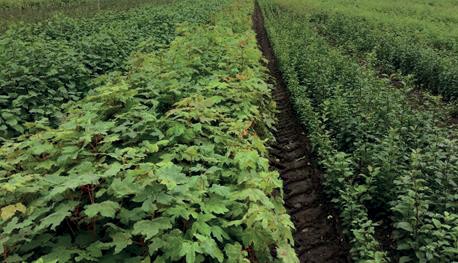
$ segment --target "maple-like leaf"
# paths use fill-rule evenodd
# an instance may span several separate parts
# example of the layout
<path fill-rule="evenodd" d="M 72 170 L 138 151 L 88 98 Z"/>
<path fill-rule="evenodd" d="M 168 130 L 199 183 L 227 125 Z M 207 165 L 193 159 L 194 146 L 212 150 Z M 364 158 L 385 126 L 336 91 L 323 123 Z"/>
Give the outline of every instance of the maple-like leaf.
<path fill-rule="evenodd" d="M 237 153 L 234 159 L 239 163 L 240 169 L 244 170 L 249 169 L 254 169 L 257 167 L 257 163 L 260 157 L 259 154 L 255 151 L 244 151 L 246 152 L 241 152 Z"/>
<path fill-rule="evenodd" d="M 225 199 L 215 198 L 211 198 L 209 199 L 204 201 L 201 206 L 202 211 L 207 212 L 205 213 L 223 214 L 229 211 L 225 204 L 227 202 Z"/>
<path fill-rule="evenodd" d="M 53 231 L 57 226 L 59 226 L 61 223 L 66 217 L 71 215 L 71 211 L 78 205 L 78 201 L 68 201 L 58 205 L 54 210 L 54 213 L 51 214 L 41 220 L 41 224 L 36 227 L 36 230 L 39 230 L 44 229 L 50 226 Z"/>
<path fill-rule="evenodd" d="M 172 228 L 172 225 L 169 218 L 154 218 L 156 219 L 148 220 L 143 220 L 136 223 L 135 224 L 132 233 L 134 235 L 140 235 L 145 236 L 146 240 L 150 239 L 156 236 L 160 231 Z"/>
<path fill-rule="evenodd" d="M 230 263 L 249 263 L 250 261 L 246 258 L 249 254 L 242 248 L 241 244 L 237 243 L 234 244 L 227 244 L 224 249 L 225 253 L 227 257 L 227 262 Z"/>
<path fill-rule="evenodd" d="M 186 241 L 182 243 L 180 251 L 180 256 L 185 256 L 186 261 L 187 263 L 191 263 L 195 262 L 196 257 L 196 253 L 201 253 L 202 251 L 198 242 Z"/>
<path fill-rule="evenodd" d="M 181 184 L 185 183 L 189 179 L 182 173 L 181 172 L 182 168 L 170 162 L 168 162 L 158 169 L 155 174 L 159 179 L 161 183 L 162 184 L 166 185 L 168 189 L 173 189 L 178 185 L 176 184 Z"/>
<path fill-rule="evenodd" d="M 16 212 L 26 213 L 26 207 L 21 203 L 16 203 L 18 204 L 10 205 L 9 205 L 0 209 L 0 216 L 2 220 L 6 221 L 15 215 Z"/>
<path fill-rule="evenodd" d="M 285 243 L 285 244 L 280 245 L 277 249 L 277 253 L 279 260 L 280 258 L 282 262 L 287 263 L 299 263 L 299 260 L 294 250 L 290 245 Z"/>
<path fill-rule="evenodd" d="M 222 252 L 219 248 L 217 244 L 211 237 L 198 234 L 194 235 L 199 241 L 201 245 L 199 246 L 202 248 L 202 252 L 217 260 L 219 262 L 223 262 L 224 258 L 224 254 Z"/>
<path fill-rule="evenodd" d="M 131 234 L 127 232 L 117 231 L 111 235 L 112 240 L 113 240 L 111 244 L 115 246 L 115 254 L 116 254 L 120 253 L 123 249 L 130 245 L 133 241 L 131 239 Z"/>
<path fill-rule="evenodd" d="M 118 210 L 120 209 L 120 205 L 118 203 L 111 201 L 103 201 L 105 202 L 91 204 L 86 206 L 85 210 L 85 214 L 89 217 L 94 217 L 99 214 L 104 217 L 106 217 L 113 218 Z"/>

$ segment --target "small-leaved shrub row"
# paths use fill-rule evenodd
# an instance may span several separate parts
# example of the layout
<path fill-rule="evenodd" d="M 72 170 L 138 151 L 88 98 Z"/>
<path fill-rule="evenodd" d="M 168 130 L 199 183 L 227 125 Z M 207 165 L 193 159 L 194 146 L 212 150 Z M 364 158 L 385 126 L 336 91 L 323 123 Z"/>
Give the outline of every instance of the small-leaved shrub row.
<path fill-rule="evenodd" d="M 291 0 L 283 0 L 282 3 L 289 5 L 294 4 L 296 8 L 301 9 L 309 13 L 326 13 L 334 15 L 339 15 L 356 17 L 369 23 L 378 30 L 389 32 L 396 32 L 400 35 L 408 35 L 412 42 L 418 42 L 438 50 L 448 51 L 455 54 L 458 50 L 458 5 L 452 0 L 444 0 L 439 2 L 411 1 L 407 1 L 387 0 L 383 1 L 367 0 L 359 0 L 357 4 L 344 0 L 307 0 L 303 1 Z"/>
<path fill-rule="evenodd" d="M 270 96 L 270 87 L 265 83 L 266 75 L 250 24 L 251 2 L 235 0 L 224 11 L 216 14 L 215 22 L 210 25 L 187 24 L 178 28 L 178 37 L 165 49 L 155 52 L 138 54 L 131 59 L 127 76 L 111 76 L 105 84 L 92 90 L 84 99 L 69 105 L 58 128 L 38 132 L 28 138 L 20 137 L 17 142 L 6 142 L 0 149 L 0 260 L 8 262 L 40 261 L 45 262 L 175 262 L 299 262 L 292 247 L 292 223 L 283 206 L 282 183 L 277 172 L 270 171 L 264 141 L 271 136 L 268 132 L 272 125 L 274 105 Z"/>
<path fill-rule="evenodd" d="M 0 140 L 15 137 L 29 130 L 27 122 L 39 121 L 53 125 L 58 124 L 66 102 L 80 100 L 93 86 L 93 79 L 107 72 L 115 70 L 125 71 L 127 58 L 134 50 L 153 51 L 165 47 L 174 39 L 176 24 L 184 22 L 205 23 L 209 21 L 212 14 L 227 3 L 227 1 L 182 1 L 177 4 L 153 6 L 111 13 L 107 12 L 90 18 L 75 19 L 63 16 L 59 16 L 43 23 L 16 26 L 0 36 L 0 109 Z"/>
<path fill-rule="evenodd" d="M 441 15 L 445 7 L 441 9 L 429 6 L 429 13 L 422 15 L 420 19 L 414 15 L 416 22 L 412 25 L 404 22 L 405 16 L 396 15 L 393 9 L 387 14 L 381 15 L 380 10 L 371 10 L 370 6 L 376 4 L 384 4 L 371 0 L 366 0 L 354 5 L 347 1 L 308 0 L 304 1 L 292 0 L 285 0 L 278 3 L 283 7 L 293 9 L 305 19 L 309 20 L 312 28 L 325 38 L 332 44 L 340 47 L 347 52 L 365 59 L 367 54 L 374 55 L 378 63 L 378 70 L 389 74 L 400 72 L 406 75 L 410 74 L 414 76 L 417 84 L 436 95 L 441 95 L 445 100 L 449 100 L 455 103 L 458 98 L 458 52 L 457 38 L 447 30 L 448 26 L 453 27 L 458 19 L 455 14 L 455 22 L 440 23 L 434 26 L 435 22 L 424 19 L 429 18 L 435 18 Z M 444 2 L 445 6 L 450 5 L 452 9 L 455 5 Z M 403 5 L 402 3 L 393 3 L 393 5 Z M 403 4 L 413 6 L 413 3 Z M 414 9 L 420 7 L 410 7 Z M 422 8 L 426 8 L 423 4 Z"/>
<path fill-rule="evenodd" d="M 451 262 L 458 258 L 457 242 L 458 238 L 458 196 L 456 191 L 458 182 L 458 145 L 456 130 L 439 126 L 435 113 L 425 109 L 418 111 L 410 106 L 408 97 L 411 87 L 403 86 L 396 88 L 379 78 L 372 67 L 361 67 L 355 59 L 344 55 L 311 29 L 309 21 L 286 5 L 278 5 L 276 0 L 261 0 L 261 4 L 265 17 L 267 30 L 297 112 L 307 131 L 318 157 L 326 173 L 324 180 L 325 190 L 339 211 L 345 232 L 351 244 L 351 255 L 356 262 L 388 262 L 388 253 L 383 250 L 378 236 L 388 235 L 395 244 L 395 251 L 389 251 L 392 256 L 402 262 Z M 385 231 L 387 225 L 392 227 L 393 233 L 376 233 L 376 231 Z"/>
<path fill-rule="evenodd" d="M 317 12 L 310 15 L 310 20 L 316 30 L 334 44 L 344 48 L 351 53 L 355 53 L 361 56 L 370 53 L 375 54 L 379 67 L 382 72 L 393 73 L 399 71 L 405 74 L 412 74 L 415 78 L 416 84 L 435 94 L 440 95 L 447 100 L 458 100 L 458 55 L 453 51 L 439 51 L 424 44 L 413 40 L 411 34 L 403 34 L 393 30 L 392 31 L 381 28 L 367 18 L 363 18 L 350 15 L 337 13 Z"/>

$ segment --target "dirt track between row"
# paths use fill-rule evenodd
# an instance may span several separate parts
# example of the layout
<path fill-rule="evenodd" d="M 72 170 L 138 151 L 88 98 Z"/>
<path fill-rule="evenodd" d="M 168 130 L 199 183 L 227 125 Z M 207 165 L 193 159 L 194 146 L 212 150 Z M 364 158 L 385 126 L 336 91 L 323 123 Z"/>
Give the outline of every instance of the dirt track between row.
<path fill-rule="evenodd" d="M 323 195 L 321 188 L 321 174 L 314 164 L 310 148 L 310 143 L 303 128 L 300 124 L 293 109 L 286 86 L 284 82 L 264 26 L 264 20 L 260 8 L 256 2 L 253 18 L 253 25 L 256 32 L 258 44 L 262 50 L 264 56 L 268 61 L 268 66 L 274 87 L 273 97 L 276 102 L 278 111 L 277 118 L 278 122 L 274 133 L 276 141 L 270 147 L 271 165 L 278 170 L 284 182 L 285 203 L 296 229 L 294 234 L 295 248 L 301 262 L 349 262 L 348 248 L 342 236 L 337 219 L 329 203 Z"/>

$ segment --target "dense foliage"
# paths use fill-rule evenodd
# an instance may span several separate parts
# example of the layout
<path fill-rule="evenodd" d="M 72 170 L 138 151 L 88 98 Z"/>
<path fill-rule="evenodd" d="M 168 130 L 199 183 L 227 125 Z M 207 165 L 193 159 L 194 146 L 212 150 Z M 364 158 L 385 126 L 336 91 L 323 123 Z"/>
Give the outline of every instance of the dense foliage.
<path fill-rule="evenodd" d="M 15 8 L 28 8 L 46 6 L 57 6 L 68 5 L 72 3 L 72 2 L 76 4 L 86 4 L 90 2 L 95 2 L 98 0 L 76 0 L 78 1 L 72 0 L 73 1 L 67 0 L 0 0 L 0 8 L 8 9 Z"/>
<path fill-rule="evenodd" d="M 298 13 L 294 5 L 290 6 L 279 0 L 262 0 L 261 4 L 266 18 L 266 25 L 283 73 L 294 102 L 297 113 L 306 127 L 320 161 L 326 172 L 324 184 L 327 192 L 338 209 L 347 235 L 350 240 L 354 260 L 360 262 L 388 262 L 388 255 L 382 248 L 377 233 L 379 225 L 393 227 L 391 238 L 396 245 L 392 256 L 402 262 L 451 262 L 458 258 L 457 242 L 458 238 L 458 195 L 456 190 L 458 182 L 458 145 L 456 130 L 439 123 L 433 106 L 423 106 L 424 110 L 418 110 L 410 104 L 409 94 L 412 86 L 405 82 L 394 87 L 389 80 L 379 78 L 371 64 L 361 66 L 356 59 L 345 55 L 312 30 L 312 25 L 304 14 Z M 422 102 L 426 105 L 437 103 L 433 98 Z"/>
<path fill-rule="evenodd" d="M 417 85 L 424 87 L 433 93 L 441 95 L 448 100 L 458 100 L 458 40 L 456 29 L 458 25 L 458 18 L 456 14 L 444 22 L 424 21 L 424 16 L 418 17 L 412 14 L 406 17 L 413 17 L 418 22 L 411 25 L 403 21 L 404 16 L 398 16 L 394 10 L 386 11 L 382 20 L 379 9 L 365 9 L 365 5 L 375 1 L 365 0 L 362 6 L 351 7 L 343 2 L 337 4 L 313 0 L 301 1 L 290 0 L 290 5 L 310 21 L 316 31 L 328 39 L 331 43 L 342 47 L 351 53 L 355 53 L 362 57 L 368 53 L 374 53 L 377 59 L 378 66 L 382 72 L 393 73 L 400 71 L 405 74 L 414 74 Z M 441 13 L 447 12 L 442 9 L 437 10 L 431 7 L 429 16 L 439 17 Z M 428 25 L 439 23 L 429 31 Z M 456 5 L 450 4 L 450 8 L 457 8 Z M 455 34 L 449 33 L 454 30 Z"/>
<path fill-rule="evenodd" d="M 36 22 L 51 18 L 52 17 L 57 14 L 65 14 L 74 17 L 89 17 L 99 13 L 110 11 L 124 11 L 133 8 L 144 7 L 153 4 L 157 5 L 167 3 L 172 3 L 176 0 L 0 0 L 0 15 L 2 18 L 0 21 L 0 33 L 4 32 L 11 26 L 18 23 L 27 22 Z"/>
<path fill-rule="evenodd" d="M 418 1 L 414 0 L 406 1 L 387 0 L 383 1 L 365 0 L 358 0 L 358 5 L 353 2 L 344 0 L 308 0 L 299 2 L 296 0 L 283 0 L 289 5 L 296 5 L 296 7 L 311 13 L 326 13 L 339 16 L 349 16 L 363 20 L 383 31 L 390 32 L 396 31 L 400 35 L 408 35 L 413 42 L 419 42 L 439 50 L 453 51 L 457 51 L 458 47 L 458 30 L 457 26 L 458 22 L 458 5 L 455 0 L 429 1 Z"/>
<path fill-rule="evenodd" d="M 336 15 L 322 14 L 315 14 L 311 18 L 318 31 L 334 43 L 346 47 L 351 52 L 355 52 L 362 55 L 373 52 L 377 59 L 380 70 L 389 74 L 399 71 L 405 74 L 413 74 L 418 85 L 423 87 L 435 94 L 441 95 L 448 100 L 454 100 L 458 99 L 458 56 L 456 52 L 444 51 L 435 50 L 418 42 L 412 41 L 412 36 L 409 34 L 400 34 L 394 30 L 387 31 L 377 28 L 368 20 L 350 16 Z"/>
<path fill-rule="evenodd" d="M 57 129 L 48 128 L 29 137 L 21 137 L 18 142 L 8 142 L 0 148 L 0 259 L 9 262 L 30 261 L 39 259 L 45 262 L 87 261 L 108 262 L 169 262 L 173 261 L 200 262 L 298 262 L 292 246 L 291 222 L 283 207 L 282 184 L 277 172 L 270 171 L 263 140 L 270 137 L 268 130 L 273 122 L 273 106 L 263 67 L 259 64 L 261 57 L 250 24 L 251 3 L 232 0 L 232 4 L 216 15 L 214 24 L 186 24 L 178 29 L 178 35 L 168 49 L 137 54 L 130 62 L 127 77 L 111 76 L 106 84 L 94 89 L 83 99 L 68 106 L 64 113 L 64 120 Z"/>
<path fill-rule="evenodd" d="M 199 23 L 208 21 L 210 15 L 223 6 L 227 1 L 215 1 L 210 4 L 206 1 L 182 1 L 176 4 L 155 6 L 127 11 L 101 14 L 95 17 L 84 19 L 74 19 L 62 16 L 41 23 L 13 28 L 0 37 L 0 109 L 0 138 L 11 138 L 28 131 L 26 123 L 38 121 L 54 125 L 59 123 L 60 116 L 66 102 L 80 100 L 93 85 L 93 79 L 109 71 L 125 69 L 125 62 L 130 54 L 135 50 L 153 51 L 167 46 L 175 36 L 175 24 L 185 22 Z"/>

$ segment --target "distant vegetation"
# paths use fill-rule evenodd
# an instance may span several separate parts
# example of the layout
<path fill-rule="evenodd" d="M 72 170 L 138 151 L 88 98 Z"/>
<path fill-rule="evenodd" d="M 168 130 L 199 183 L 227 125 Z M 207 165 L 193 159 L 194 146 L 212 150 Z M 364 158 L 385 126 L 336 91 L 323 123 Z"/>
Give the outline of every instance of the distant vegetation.
<path fill-rule="evenodd" d="M 197 2 L 193 5 L 161 5 L 155 4 L 136 9 L 109 13 L 105 12 L 89 18 L 71 18 L 64 16 L 59 16 L 46 21 L 47 22 L 14 27 L 0 36 L 0 106 L 3 110 L 0 114 L 0 137 L 10 138 L 28 131 L 26 123 L 43 120 L 51 126 L 57 125 L 64 103 L 81 99 L 93 86 L 93 80 L 97 77 L 115 70 L 122 72 L 127 69 L 127 60 L 133 51 L 152 51 L 167 47 L 176 35 L 176 23 L 187 21 L 207 21 L 210 8 L 205 11 Z M 176 15 L 177 10 L 182 11 Z"/>
<path fill-rule="evenodd" d="M 124 10 L 147 4 L 171 3 L 175 0 L 71 0 L 17 0 L 0 0 L 0 17 L 2 18 L 0 21 L 0 33 L 6 30 L 9 25 L 20 22 L 34 22 L 49 18 L 58 13 L 63 13 L 75 17 L 83 16 L 84 17 L 95 14 L 101 11 L 112 10 Z"/>

